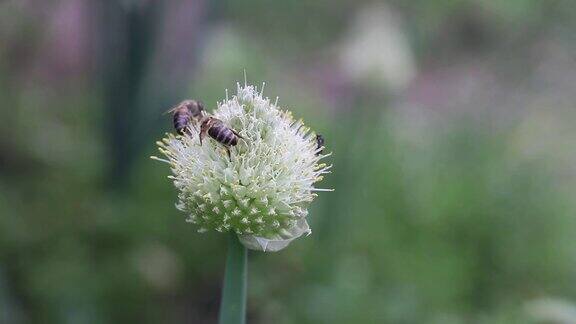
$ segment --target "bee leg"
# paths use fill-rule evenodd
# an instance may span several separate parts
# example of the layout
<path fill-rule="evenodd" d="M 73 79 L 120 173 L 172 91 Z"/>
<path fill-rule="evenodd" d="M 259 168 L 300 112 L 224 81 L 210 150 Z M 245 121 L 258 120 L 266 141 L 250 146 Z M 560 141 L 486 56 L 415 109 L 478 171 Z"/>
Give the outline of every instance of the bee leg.
<path fill-rule="evenodd" d="M 225 148 L 228 156 L 229 157 L 229 161 L 232 162 L 231 157 L 231 153 L 230 148 L 226 146 Z"/>
<path fill-rule="evenodd" d="M 200 145 L 202 146 L 203 139 L 205 135 L 205 131 L 203 130 L 202 129 L 199 133 L 199 134 Z"/>
<path fill-rule="evenodd" d="M 185 135 L 190 135 L 192 134 L 192 130 L 190 126 L 186 126 L 186 127 L 183 133 L 187 134 Z"/>

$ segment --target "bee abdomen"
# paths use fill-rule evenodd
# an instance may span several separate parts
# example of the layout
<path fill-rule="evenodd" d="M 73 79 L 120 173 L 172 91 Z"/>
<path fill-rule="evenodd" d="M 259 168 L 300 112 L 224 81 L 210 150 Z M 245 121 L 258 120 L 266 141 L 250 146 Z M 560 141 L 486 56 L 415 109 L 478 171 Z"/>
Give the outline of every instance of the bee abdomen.
<path fill-rule="evenodd" d="M 235 146 L 237 143 L 237 138 L 235 134 L 229 129 L 226 126 L 222 125 L 213 125 L 208 131 L 209 136 L 216 140 L 217 141 L 222 144 L 227 145 Z"/>
<path fill-rule="evenodd" d="M 175 114 L 173 119 L 174 127 L 179 134 L 183 135 L 186 129 L 190 122 L 190 117 L 185 114 Z"/>

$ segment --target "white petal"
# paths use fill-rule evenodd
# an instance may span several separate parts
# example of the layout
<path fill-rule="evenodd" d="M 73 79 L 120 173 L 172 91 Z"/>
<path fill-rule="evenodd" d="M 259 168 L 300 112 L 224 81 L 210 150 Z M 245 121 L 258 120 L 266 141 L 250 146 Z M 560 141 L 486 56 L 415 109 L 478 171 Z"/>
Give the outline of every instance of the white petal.
<path fill-rule="evenodd" d="M 273 238 L 267 238 L 250 235 L 239 235 L 239 239 L 242 244 L 249 249 L 266 252 L 276 252 L 281 250 L 288 246 L 291 242 L 304 234 L 310 235 L 311 231 L 308 224 L 305 219 L 299 219 L 295 226 L 286 231 L 290 234 L 280 236 Z"/>

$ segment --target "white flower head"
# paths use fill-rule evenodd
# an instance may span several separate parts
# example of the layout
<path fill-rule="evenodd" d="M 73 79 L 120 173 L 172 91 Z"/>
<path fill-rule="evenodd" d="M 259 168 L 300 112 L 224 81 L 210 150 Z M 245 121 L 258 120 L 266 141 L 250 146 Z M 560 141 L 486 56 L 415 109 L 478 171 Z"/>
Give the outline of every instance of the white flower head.
<path fill-rule="evenodd" d="M 316 135 L 299 120 L 294 120 L 290 112 L 281 110 L 253 86 L 238 84 L 237 95 L 220 103 L 212 115 L 242 136 L 237 145 L 230 148 L 231 158 L 227 156 L 224 145 L 207 136 L 200 146 L 198 130 L 191 128 L 189 133 L 182 136 L 169 134 L 158 144 L 160 152 L 168 159 L 152 158 L 169 163 L 173 174 L 171 178 L 179 192 L 176 207 L 188 215 L 188 221 L 198 226 L 198 232 L 204 232 L 214 230 L 220 232 L 234 231 L 247 248 L 269 252 L 282 250 L 293 240 L 311 231 L 306 220 L 308 206 L 316 196 L 316 191 L 327 191 L 313 186 L 332 167 L 318 161 L 327 156 L 321 153 L 323 148 L 318 146 Z"/>

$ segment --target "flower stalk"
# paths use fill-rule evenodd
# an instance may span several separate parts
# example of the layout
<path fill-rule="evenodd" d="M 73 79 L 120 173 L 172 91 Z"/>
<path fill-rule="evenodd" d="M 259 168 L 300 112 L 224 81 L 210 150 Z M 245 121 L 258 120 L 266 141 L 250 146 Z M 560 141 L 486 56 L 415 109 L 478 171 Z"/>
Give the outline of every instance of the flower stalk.
<path fill-rule="evenodd" d="M 247 249 L 239 241 L 237 237 L 233 232 L 228 235 L 228 249 L 220 308 L 219 319 L 219 324 L 244 324 L 246 317 L 246 301 L 247 279 Z"/>

